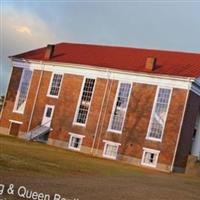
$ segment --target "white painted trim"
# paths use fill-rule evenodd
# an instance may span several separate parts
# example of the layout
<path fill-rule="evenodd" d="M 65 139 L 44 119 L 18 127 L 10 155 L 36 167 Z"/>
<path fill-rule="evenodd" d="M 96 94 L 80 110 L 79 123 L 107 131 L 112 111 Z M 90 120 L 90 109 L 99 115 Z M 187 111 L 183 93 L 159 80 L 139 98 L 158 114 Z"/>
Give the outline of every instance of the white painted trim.
<path fill-rule="evenodd" d="M 8 121 L 12 123 L 23 124 L 23 122 L 21 121 L 13 120 L 11 119 Z"/>
<path fill-rule="evenodd" d="M 110 132 L 116 133 L 118 134 L 122 134 L 123 129 L 125 121 L 127 111 L 129 104 L 130 97 L 132 92 L 132 83 L 128 81 L 119 81 L 118 84 L 118 86 L 115 96 L 114 104 L 113 105 L 111 114 L 109 122 L 109 125 L 107 131 Z M 121 130 L 115 130 L 111 128 L 111 124 L 113 119 L 113 115 L 115 110 L 115 106 L 117 102 L 118 98 L 119 90 L 122 83 L 123 83 L 127 84 L 126 83 L 131 85 L 129 93 L 126 107 L 123 120 Z"/>
<path fill-rule="evenodd" d="M 122 144 L 120 143 L 115 142 L 108 140 L 103 140 L 103 142 L 113 145 L 117 145 L 120 146 Z"/>
<path fill-rule="evenodd" d="M 25 110 L 26 105 L 29 93 L 29 92 L 32 82 L 33 73 L 34 69 L 25 69 L 24 67 L 21 77 L 20 82 L 17 93 L 15 100 L 14 109 L 13 107 L 13 112 L 16 113 L 23 114 Z M 23 80 L 24 74 L 26 70 L 32 71 L 31 72 L 31 77 L 30 79 L 28 88 L 25 101 L 23 102 L 25 102 L 24 105 L 25 103 L 23 110 L 16 110 L 17 104 L 19 99 L 20 91 Z"/>
<path fill-rule="evenodd" d="M 84 138 L 85 136 L 86 135 L 82 135 L 75 133 L 70 132 L 67 134 L 77 137 Z"/>
<path fill-rule="evenodd" d="M 150 167 L 156 168 L 157 166 L 158 159 L 160 152 L 159 150 L 152 149 L 143 147 L 143 153 L 142 157 L 141 164 L 142 165 Z M 145 153 L 151 153 L 156 154 L 155 164 L 149 164 L 144 162 L 144 159 Z"/>
<path fill-rule="evenodd" d="M 158 142 L 162 142 L 165 128 L 167 119 L 168 117 L 169 108 L 171 103 L 171 99 L 173 90 L 173 88 L 169 87 L 157 87 L 156 94 L 154 100 L 153 106 L 150 119 L 148 127 L 147 134 L 145 139 L 148 140 L 156 141 Z M 159 91 L 161 89 L 170 89 L 170 95 L 168 101 L 168 103 L 166 113 L 165 119 L 162 131 L 161 138 L 158 138 L 150 137 L 150 131 L 151 127 L 154 114 L 157 102 Z"/>
<path fill-rule="evenodd" d="M 86 126 L 88 119 L 90 111 L 91 106 L 93 99 L 94 94 L 96 86 L 97 79 L 89 76 L 85 76 L 83 79 L 81 89 L 79 96 L 78 102 L 77 104 L 75 113 L 73 121 L 73 125 L 81 126 L 86 127 Z M 88 111 L 86 118 L 86 120 L 84 124 L 77 122 L 77 118 L 80 105 L 82 96 L 83 95 L 83 91 L 87 77 L 89 79 L 94 79 L 95 81 L 94 83 L 93 90 L 89 106 Z"/>
<path fill-rule="evenodd" d="M 114 130 L 110 128 L 110 122 L 109 120 L 109 125 L 107 131 L 107 132 L 111 133 L 122 134 L 122 130 L 120 131 Z M 111 120 L 112 115 L 110 118 Z"/>
<path fill-rule="evenodd" d="M 107 78 L 107 70 L 108 68 L 115 80 L 120 80 L 124 81 L 129 80 L 132 82 L 139 83 L 154 85 L 165 86 L 170 86 L 176 88 L 187 89 L 191 82 L 195 80 L 194 78 L 186 77 L 180 77 L 171 75 L 152 74 L 140 72 L 127 71 L 114 69 L 110 68 L 101 67 L 97 67 L 93 66 L 68 63 L 54 63 L 44 62 L 44 70 L 53 72 L 58 73 L 58 72 L 62 73 L 78 75 L 84 76 L 88 76 L 88 74 L 92 75 L 95 78 Z M 23 62 L 23 60 L 19 61 L 20 60 L 16 61 L 13 60 L 12 62 L 15 67 L 25 68 L 40 69 L 40 67 L 38 67 L 38 62 L 34 61 L 29 61 Z"/>
<path fill-rule="evenodd" d="M 86 136 L 82 135 L 69 132 L 68 134 L 70 135 L 69 143 L 68 144 L 68 148 L 73 150 L 80 151 L 82 144 L 83 138 Z M 72 138 L 73 137 L 75 137 L 80 139 L 80 143 L 78 148 L 73 147 L 71 146 Z"/>
<path fill-rule="evenodd" d="M 106 149 L 107 145 L 110 145 L 118 147 L 117 148 L 116 152 L 117 151 L 118 154 L 118 149 L 121 144 L 120 143 L 112 142 L 114 141 L 103 140 L 104 143 L 105 141 L 103 153 L 103 157 L 111 159 L 115 159 L 114 160 L 117 158 L 117 154 L 116 157 L 111 156 L 106 154 Z"/>
<path fill-rule="evenodd" d="M 46 96 L 49 97 L 53 98 L 57 98 L 58 100 L 59 96 L 60 92 L 61 92 L 62 83 L 64 78 L 64 73 L 61 73 L 53 72 L 51 76 L 51 78 L 48 89 L 47 94 Z M 51 95 L 50 93 L 53 80 L 53 78 L 55 74 L 62 75 L 62 76 L 59 89 L 58 94 L 58 95 Z"/>

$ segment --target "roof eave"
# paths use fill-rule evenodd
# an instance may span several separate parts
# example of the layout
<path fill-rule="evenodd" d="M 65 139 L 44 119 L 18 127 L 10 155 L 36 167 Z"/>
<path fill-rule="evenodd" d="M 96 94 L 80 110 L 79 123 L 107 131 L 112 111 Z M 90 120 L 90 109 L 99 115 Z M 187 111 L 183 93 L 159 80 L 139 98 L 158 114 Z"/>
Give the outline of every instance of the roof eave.
<path fill-rule="evenodd" d="M 43 63 L 52 65 L 56 65 L 64 67 L 66 64 L 75 65 L 76 65 L 82 68 L 87 68 L 94 69 L 100 71 L 113 71 L 121 73 L 130 73 L 143 76 L 150 77 L 156 77 L 165 78 L 173 80 L 178 80 L 194 82 L 197 78 L 196 77 L 182 76 L 171 75 L 163 74 L 159 74 L 143 72 L 133 71 L 125 70 L 121 70 L 113 68 L 98 66 L 101 67 L 97 69 L 95 66 L 83 64 L 70 63 L 56 62 L 50 61 L 46 61 L 34 59 L 28 59 L 20 58 L 13 56 L 8 57 L 13 61 L 19 61 L 31 63 Z"/>

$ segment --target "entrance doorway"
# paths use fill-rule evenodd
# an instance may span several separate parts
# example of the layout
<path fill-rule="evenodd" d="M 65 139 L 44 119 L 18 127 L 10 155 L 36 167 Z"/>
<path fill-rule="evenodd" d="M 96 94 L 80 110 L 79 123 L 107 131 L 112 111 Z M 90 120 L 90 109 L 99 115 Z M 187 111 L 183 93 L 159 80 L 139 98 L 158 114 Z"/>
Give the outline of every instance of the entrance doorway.
<path fill-rule="evenodd" d="M 52 105 L 46 105 L 45 108 L 42 121 L 41 125 L 43 126 L 50 127 L 51 126 L 52 116 L 53 118 L 54 107 L 56 106 Z"/>
<path fill-rule="evenodd" d="M 9 132 L 9 134 L 14 136 L 18 136 L 20 128 L 21 123 L 13 122 L 11 121 Z"/>

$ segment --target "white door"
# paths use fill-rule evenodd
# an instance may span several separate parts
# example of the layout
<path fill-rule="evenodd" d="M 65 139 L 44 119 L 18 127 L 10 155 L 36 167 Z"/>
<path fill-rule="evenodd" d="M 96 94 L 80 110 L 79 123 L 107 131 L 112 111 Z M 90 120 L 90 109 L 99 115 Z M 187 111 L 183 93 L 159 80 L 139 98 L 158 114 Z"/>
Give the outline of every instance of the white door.
<path fill-rule="evenodd" d="M 41 125 L 45 126 L 50 127 L 53 115 L 54 109 L 55 106 L 53 105 L 46 105 L 45 108 L 42 121 Z"/>

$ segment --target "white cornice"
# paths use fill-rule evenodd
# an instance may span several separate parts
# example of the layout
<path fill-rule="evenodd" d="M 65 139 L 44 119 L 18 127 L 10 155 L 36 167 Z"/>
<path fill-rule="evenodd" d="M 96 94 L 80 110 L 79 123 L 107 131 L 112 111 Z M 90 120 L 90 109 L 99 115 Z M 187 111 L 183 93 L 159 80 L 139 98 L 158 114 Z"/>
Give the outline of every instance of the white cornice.
<path fill-rule="evenodd" d="M 29 68 L 33 69 L 38 70 L 44 69 L 44 71 L 49 71 L 53 72 L 70 74 L 86 76 L 92 76 L 95 78 L 103 78 L 107 79 L 109 75 L 110 79 L 119 80 L 128 80 L 137 83 L 149 84 L 153 85 L 166 86 L 170 86 L 176 88 L 186 89 L 191 88 L 191 84 L 194 80 L 194 78 L 186 77 L 180 77 L 165 75 L 150 74 L 138 72 L 133 72 L 125 71 L 114 69 L 102 67 L 97 67 L 93 66 L 76 64 L 66 63 L 55 63 L 45 62 L 41 61 L 41 62 L 26 60 L 20 59 L 22 60 L 17 60 L 13 59 L 12 62 L 13 66 L 23 68 Z"/>

